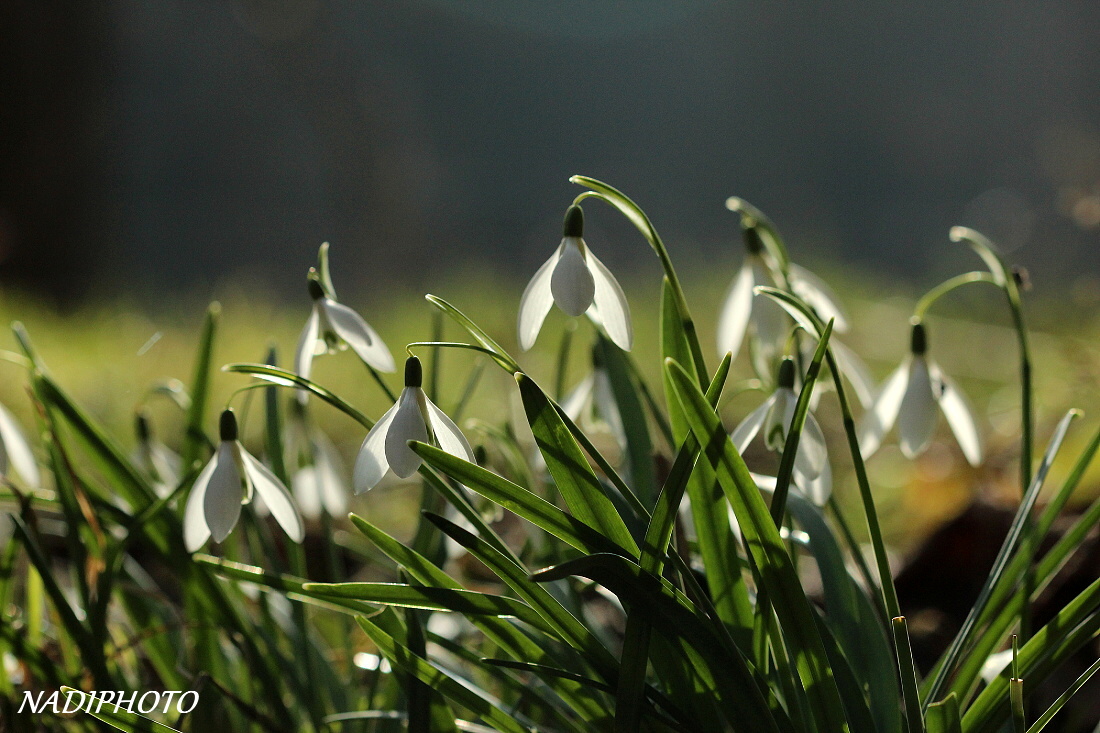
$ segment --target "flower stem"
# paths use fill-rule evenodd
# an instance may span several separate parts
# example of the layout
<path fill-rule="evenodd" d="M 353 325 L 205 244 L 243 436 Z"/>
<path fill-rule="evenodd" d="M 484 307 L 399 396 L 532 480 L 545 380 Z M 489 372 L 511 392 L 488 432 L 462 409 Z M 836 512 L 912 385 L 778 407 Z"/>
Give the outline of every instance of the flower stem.
<path fill-rule="evenodd" d="M 691 316 L 683 289 L 671 261 L 666 246 L 647 216 L 633 201 L 615 188 L 595 179 L 584 176 L 572 176 L 569 181 L 594 189 L 582 193 L 575 198 L 573 203 L 577 204 L 587 198 L 596 198 L 610 204 L 626 216 L 645 237 L 657 255 L 671 287 L 672 293 L 694 363 L 697 383 L 705 387 L 709 379 L 695 324 Z"/>
<path fill-rule="evenodd" d="M 914 310 L 914 318 L 918 321 L 923 320 L 926 313 L 936 301 L 945 295 L 961 287 L 971 283 L 986 282 L 997 285 L 998 281 L 991 273 L 983 271 L 974 271 L 953 277 L 928 291 L 918 302 Z"/>

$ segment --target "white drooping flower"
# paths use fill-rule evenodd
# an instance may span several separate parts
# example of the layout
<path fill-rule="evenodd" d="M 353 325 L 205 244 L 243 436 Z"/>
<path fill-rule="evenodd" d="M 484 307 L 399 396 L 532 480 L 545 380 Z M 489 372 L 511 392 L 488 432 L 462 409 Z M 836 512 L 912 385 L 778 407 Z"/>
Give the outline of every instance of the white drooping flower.
<path fill-rule="evenodd" d="M 287 425 L 284 451 L 287 458 L 292 491 L 303 516 L 310 519 L 320 518 L 322 511 L 333 517 L 340 517 L 347 511 L 349 484 L 339 452 L 331 440 L 308 416 L 305 406 L 295 401 L 292 408 L 292 415 Z"/>
<path fill-rule="evenodd" d="M 245 450 L 239 441 L 237 423 L 232 410 L 225 410 L 220 417 L 220 443 L 215 453 L 195 481 L 185 508 L 184 519 L 185 546 L 189 552 L 194 552 L 211 537 L 219 543 L 225 540 L 239 519 L 242 505 L 251 502 L 255 493 L 259 495 L 270 512 L 292 541 L 300 543 L 304 536 L 303 522 L 287 488 L 267 467 Z"/>
<path fill-rule="evenodd" d="M 778 354 L 791 328 L 791 317 L 771 298 L 754 296 L 754 288 L 758 286 L 780 287 L 773 274 L 774 269 L 767 259 L 769 256 L 755 224 L 745 224 L 742 229 L 747 253 L 743 264 L 728 291 L 720 313 L 717 331 L 717 346 L 720 356 L 730 352 L 736 358 L 747 332 L 751 331 L 767 362 Z M 835 295 L 823 281 L 805 268 L 791 264 L 787 276 L 791 290 L 813 308 L 824 322 L 834 319 L 834 331 L 841 332 L 847 331 L 847 318 Z"/>
<path fill-rule="evenodd" d="M 584 425 L 593 417 L 605 423 L 621 449 L 626 447 L 626 434 L 619 408 L 614 396 L 608 372 L 604 366 L 597 347 L 593 352 L 593 370 L 561 400 L 560 405 L 564 413 L 575 422 Z"/>
<path fill-rule="evenodd" d="M 324 289 L 316 279 L 310 278 L 308 284 L 310 294 L 313 299 L 312 311 L 300 336 L 295 357 L 295 372 L 306 380 L 310 377 L 313 357 L 317 355 L 350 347 L 365 364 L 379 371 L 392 372 L 395 368 L 393 357 L 381 338 L 374 330 L 357 312 L 325 295 Z M 299 399 L 304 402 L 308 392 L 299 390 Z"/>
<path fill-rule="evenodd" d="M 897 422 L 900 448 L 906 457 L 912 458 L 923 452 L 931 442 L 938 420 L 938 413 L 942 411 L 968 462 L 976 467 L 982 460 L 982 444 L 972 409 L 966 397 L 927 355 L 927 333 L 922 323 L 915 323 L 912 328 L 910 354 L 883 384 L 871 409 L 863 416 L 859 428 L 859 444 L 862 455 L 867 458 L 879 448 L 884 437 Z"/>
<path fill-rule="evenodd" d="M 134 462 L 151 481 L 155 492 L 162 498 L 169 495 L 179 484 L 181 477 L 181 457 L 170 449 L 153 434 L 148 417 L 144 412 L 138 412 L 135 418 L 135 431 L 139 440 L 132 456 Z"/>
<path fill-rule="evenodd" d="M 422 388 L 423 374 L 420 359 L 410 356 L 405 363 L 405 386 L 395 405 L 382 416 L 368 433 L 359 451 L 354 468 L 353 481 L 355 493 L 359 494 L 376 486 L 390 469 L 400 478 L 408 478 L 420 467 L 422 460 L 408 445 L 408 441 L 433 442 L 442 450 L 470 462 L 474 461 L 472 449 L 463 434 L 451 419 L 427 397 Z"/>
<path fill-rule="evenodd" d="M 533 346 L 543 323 L 552 306 L 556 303 L 561 310 L 574 317 L 587 313 L 590 319 L 599 324 L 615 344 L 627 352 L 631 349 L 633 337 L 629 308 L 624 293 L 615 278 L 587 246 L 583 238 L 583 212 L 579 206 L 573 205 L 566 211 L 562 241 L 555 253 L 539 268 L 525 289 L 520 302 L 518 321 L 518 332 L 521 349 L 528 350 Z"/>
<path fill-rule="evenodd" d="M 793 360 L 786 358 L 781 363 L 775 391 L 765 400 L 763 404 L 751 413 L 735 428 L 730 437 L 738 451 L 742 454 L 755 436 L 763 430 L 766 448 L 775 452 L 782 452 L 793 420 L 798 396 L 794 390 L 795 380 L 795 366 Z M 793 483 L 816 503 L 824 503 L 831 491 L 831 472 L 824 435 L 816 419 L 811 412 L 807 412 L 794 461 Z"/>
<path fill-rule="evenodd" d="M 0 477 L 5 478 L 9 475 L 9 471 L 13 469 L 28 486 L 36 488 L 40 485 L 40 473 L 34 455 L 15 418 L 4 406 L 0 404 Z"/>

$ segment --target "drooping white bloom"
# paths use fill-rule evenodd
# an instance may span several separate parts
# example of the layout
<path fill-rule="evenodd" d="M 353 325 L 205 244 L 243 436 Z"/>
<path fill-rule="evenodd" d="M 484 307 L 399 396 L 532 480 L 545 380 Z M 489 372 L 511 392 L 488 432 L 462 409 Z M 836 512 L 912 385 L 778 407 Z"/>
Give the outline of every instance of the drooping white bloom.
<path fill-rule="evenodd" d="M 765 444 L 771 451 L 782 452 L 793 420 L 798 396 L 794 391 L 795 377 L 794 361 L 788 358 L 781 363 L 776 389 L 758 408 L 751 413 L 735 428 L 730 437 L 738 451 L 742 454 L 756 435 L 763 429 Z M 831 472 L 824 435 L 815 417 L 808 411 L 800 437 L 794 464 L 793 483 L 814 501 L 825 502 L 831 491 Z"/>
<path fill-rule="evenodd" d="M 561 401 L 560 406 L 567 416 L 575 422 L 584 424 L 591 415 L 605 423 L 621 448 L 626 446 L 625 430 L 620 412 L 612 390 L 609 376 L 603 365 L 598 348 L 593 351 L 593 371 L 574 387 Z"/>
<path fill-rule="evenodd" d="M 189 552 L 194 552 L 211 537 L 217 542 L 223 542 L 239 520 L 242 504 L 250 503 L 255 493 L 259 495 L 270 512 L 292 541 L 300 543 L 304 536 L 303 522 L 287 488 L 267 467 L 245 450 L 239 441 L 237 423 L 232 410 L 224 410 L 220 420 L 220 443 L 214 455 L 196 479 L 185 507 L 184 520 L 185 545 Z"/>
<path fill-rule="evenodd" d="M 879 448 L 884 437 L 897 422 L 900 448 L 906 457 L 912 458 L 923 452 L 930 444 L 938 419 L 938 412 L 942 411 L 968 462 L 976 467 L 982 460 L 982 443 L 969 401 L 953 381 L 949 379 L 927 355 L 927 334 L 923 324 L 917 323 L 912 327 L 911 353 L 883 384 L 872 407 L 864 416 L 859 427 L 859 444 L 862 455 L 867 458 Z"/>
<path fill-rule="evenodd" d="M 310 420 L 305 407 L 299 403 L 293 403 L 292 416 L 287 425 L 285 452 L 291 477 L 291 488 L 303 516 L 314 520 L 324 512 L 333 517 L 340 517 L 347 511 L 349 484 L 340 455 L 332 441 L 317 425 Z"/>
<path fill-rule="evenodd" d="M 40 475 L 34 455 L 15 418 L 4 406 L 0 404 L 0 477 L 7 477 L 12 468 L 28 486 L 36 488 L 40 485 Z"/>
<path fill-rule="evenodd" d="M 520 302 L 518 321 L 518 332 L 521 349 L 528 350 L 533 346 L 543 323 L 552 306 L 556 303 L 561 310 L 574 317 L 587 313 L 590 319 L 601 326 L 615 344 L 627 352 L 631 349 L 633 336 L 629 309 L 624 293 L 615 278 L 587 246 L 583 238 L 583 212 L 579 206 L 573 205 L 567 211 L 564 222 L 562 241 L 555 253 L 539 268 L 525 289 Z"/>
<path fill-rule="evenodd" d="M 376 486 L 390 469 L 400 478 L 408 478 L 420 467 L 422 460 L 408 445 L 409 441 L 428 442 L 432 440 L 440 449 L 470 462 L 474 461 L 472 449 L 463 434 L 451 419 L 427 397 L 422 388 L 423 375 L 420 360 L 416 357 L 408 357 L 405 366 L 405 386 L 395 405 L 382 416 L 368 433 L 359 451 L 354 469 L 353 482 L 355 493 L 359 494 Z"/>
<path fill-rule="evenodd" d="M 181 477 L 181 457 L 153 435 L 148 416 L 142 411 L 135 416 L 135 429 L 138 439 L 138 443 L 133 453 L 134 462 L 152 482 L 155 491 L 159 497 L 168 496 L 179 484 Z"/>
<path fill-rule="evenodd" d="M 306 379 L 310 377 L 313 357 L 326 351 L 330 353 L 350 347 L 365 364 L 379 371 L 392 372 L 395 368 L 393 357 L 382 339 L 366 321 L 355 311 L 327 296 L 318 281 L 310 277 L 308 284 L 310 294 L 313 299 L 312 311 L 300 336 L 295 357 L 295 372 Z M 308 393 L 303 390 L 298 392 L 300 400 L 304 402 Z"/>
<path fill-rule="evenodd" d="M 729 289 L 720 313 L 717 331 L 717 345 L 720 356 L 728 352 L 736 357 L 746 334 L 750 329 L 766 362 L 778 354 L 791 327 L 791 319 L 779 305 L 767 297 L 755 297 L 754 288 L 758 286 L 778 287 L 767 259 L 767 252 L 755 225 L 747 225 L 742 228 L 747 253 L 743 264 Z M 813 308 L 824 321 L 835 319 L 834 330 L 841 333 L 847 330 L 847 318 L 836 297 L 823 281 L 805 268 L 791 264 L 787 276 L 791 290 Z"/>

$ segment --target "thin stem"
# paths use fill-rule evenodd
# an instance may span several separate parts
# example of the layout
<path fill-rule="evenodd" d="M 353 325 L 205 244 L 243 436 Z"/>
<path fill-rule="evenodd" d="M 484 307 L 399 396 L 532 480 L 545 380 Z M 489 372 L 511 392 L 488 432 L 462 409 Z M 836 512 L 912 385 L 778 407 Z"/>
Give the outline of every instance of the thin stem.
<path fill-rule="evenodd" d="M 602 190 L 591 190 L 579 194 L 574 201 L 574 205 L 588 198 L 596 198 L 605 202 L 620 210 L 640 230 L 656 253 L 671 287 L 673 296 L 682 324 L 695 367 L 696 380 L 699 385 L 706 385 L 709 379 L 697 332 L 680 282 L 663 241 L 644 212 L 632 201 L 622 193 L 607 184 L 582 176 L 572 176 L 570 181 Z"/>
<path fill-rule="evenodd" d="M 959 288 L 972 283 L 985 282 L 997 285 L 998 281 L 991 273 L 984 271 L 974 271 L 953 277 L 928 291 L 918 302 L 914 310 L 914 318 L 919 321 L 924 319 L 926 313 L 936 301 L 951 292 Z"/>

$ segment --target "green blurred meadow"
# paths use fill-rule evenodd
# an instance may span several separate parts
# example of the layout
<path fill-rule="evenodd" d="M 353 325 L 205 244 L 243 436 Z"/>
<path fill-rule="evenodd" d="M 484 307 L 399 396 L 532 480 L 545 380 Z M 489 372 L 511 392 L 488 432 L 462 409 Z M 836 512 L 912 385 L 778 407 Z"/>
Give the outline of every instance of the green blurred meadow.
<path fill-rule="evenodd" d="M 1015 342 L 999 291 L 979 283 L 941 300 L 928 318 L 932 356 L 963 386 L 977 407 L 988 448 L 986 461 L 977 469 L 968 467 L 942 420 L 933 448 L 914 461 L 906 460 L 890 440 L 868 463 L 887 538 L 902 553 L 977 497 L 1010 507 L 1018 499 L 1016 465 L 1019 406 Z M 127 448 L 134 444 L 134 411 L 144 407 L 152 417 L 155 431 L 169 446 L 178 447 L 185 413 L 163 388 L 174 380 L 188 384 L 207 302 L 175 295 L 163 300 L 104 299 L 63 311 L 10 292 L 0 300 L 0 318 L 22 322 L 56 379 Z M 1079 288 L 1065 301 L 1060 288 L 1043 283 L 1025 297 L 1033 338 L 1038 448 L 1045 442 L 1054 423 L 1070 406 L 1083 409 L 1088 417 L 1100 414 L 1100 324 L 1093 290 Z M 244 277 L 214 286 L 221 306 L 214 363 L 261 362 L 272 345 L 288 369 L 300 330 L 310 310 L 304 286 L 298 300 L 272 291 L 261 282 Z M 815 269 L 836 290 L 852 315 L 852 329 L 840 339 L 863 357 L 877 379 L 882 380 L 900 361 L 908 340 L 907 320 L 921 291 L 883 276 L 825 264 Z M 472 351 L 415 349 L 437 375 L 438 403 L 453 412 L 474 375 L 475 390 L 460 418 L 476 445 L 478 420 L 523 430 L 514 383 Z M 434 339 L 466 341 L 466 333 L 441 317 L 412 286 L 391 286 L 362 293 L 343 292 L 338 251 L 334 255 L 334 280 L 342 301 L 359 310 L 384 338 L 399 362 L 405 343 Z M 432 292 L 464 311 L 513 354 L 520 354 L 515 335 L 515 313 L 525 282 L 504 279 L 471 262 L 433 278 Z M 594 327 L 582 319 L 572 321 L 554 308 L 534 349 L 518 358 L 525 369 L 551 392 L 558 380 L 559 351 L 564 334 L 570 334 L 571 346 L 563 383 L 567 390 L 587 373 Z M 660 392 L 656 323 L 660 282 L 655 262 L 651 273 L 623 277 L 623 287 L 630 298 L 636 337 L 633 353 L 652 390 Z M 741 258 L 738 251 L 718 268 L 691 261 L 679 263 L 708 358 L 712 358 L 716 312 Z M 317 358 L 313 378 L 376 419 L 391 403 L 355 356 L 347 352 Z M 214 377 L 208 427 L 213 432 L 216 411 L 229 400 L 243 415 L 244 440 L 258 451 L 262 442 L 259 391 L 234 392 L 253 382 L 246 375 L 218 372 Z M 354 499 L 351 508 L 387 526 L 412 528 L 418 491 L 391 478 L 378 490 Z M 837 498 L 858 517 L 857 500 L 835 400 L 825 397 L 818 416 L 832 447 Z M 340 449 L 349 469 L 365 432 L 352 419 L 318 402 L 312 413 Z M 21 367 L 9 359 L 0 388 L 0 399 L 28 426 L 31 408 Z M 729 389 L 721 414 L 730 429 L 759 403 L 759 393 Z M 1086 503 L 1100 488 L 1100 469 L 1094 466 L 1070 506 Z M 752 371 L 744 354 L 734 364 L 730 385 L 750 386 Z M 1063 456 L 1074 456 L 1089 438 L 1089 429 L 1072 430 Z M 767 468 L 770 455 L 750 455 L 750 466 Z M 400 375 L 383 375 L 391 390 L 400 390 Z M 5 348 L 15 353 L 15 339 L 7 336 Z"/>

